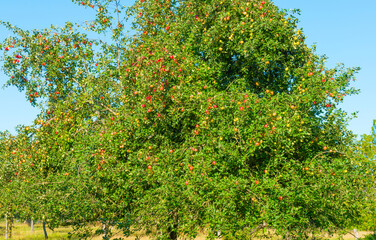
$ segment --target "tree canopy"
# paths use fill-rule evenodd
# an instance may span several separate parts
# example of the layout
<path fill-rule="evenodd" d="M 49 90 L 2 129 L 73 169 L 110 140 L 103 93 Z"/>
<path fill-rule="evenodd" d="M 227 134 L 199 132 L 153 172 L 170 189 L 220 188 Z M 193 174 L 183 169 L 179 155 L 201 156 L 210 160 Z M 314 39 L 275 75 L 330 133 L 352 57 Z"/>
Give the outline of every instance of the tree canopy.
<path fill-rule="evenodd" d="M 92 8 L 97 12 L 96 19 L 83 27 L 72 23 L 43 30 L 25 31 L 9 23 L 1 22 L 13 35 L 0 44 L 3 54 L 3 70 L 9 77 L 7 84 L 25 92 L 26 99 L 42 110 L 32 126 L 20 126 L 15 137 L 5 133 L 1 138 L 1 204 L 14 203 L 13 213 L 25 217 L 45 218 L 50 227 L 68 224 L 73 226 L 79 238 L 91 238 L 90 225 L 101 221 L 104 227 L 96 230 L 106 238 L 111 238 L 111 227 L 116 227 L 128 235 L 140 229 L 157 239 L 175 239 L 179 236 L 193 238 L 201 231 L 206 231 L 212 240 L 219 232 L 228 239 L 243 239 L 269 227 L 287 239 L 305 239 L 321 231 L 332 233 L 352 225 L 359 217 L 368 177 L 369 162 L 354 154 L 354 135 L 346 128 L 349 115 L 337 106 L 348 95 L 358 92 L 348 85 L 359 69 L 340 66 L 332 69 L 325 66 L 325 58 L 316 54 L 313 47 L 307 46 L 302 29 L 298 29 L 295 15 L 280 9 L 270 1 L 241 0 L 140 0 L 128 9 L 118 0 L 94 1 L 74 1 L 79 7 Z M 108 35 L 107 41 L 88 38 L 89 33 Z M 127 33 L 125 25 L 132 21 L 133 34 Z"/>

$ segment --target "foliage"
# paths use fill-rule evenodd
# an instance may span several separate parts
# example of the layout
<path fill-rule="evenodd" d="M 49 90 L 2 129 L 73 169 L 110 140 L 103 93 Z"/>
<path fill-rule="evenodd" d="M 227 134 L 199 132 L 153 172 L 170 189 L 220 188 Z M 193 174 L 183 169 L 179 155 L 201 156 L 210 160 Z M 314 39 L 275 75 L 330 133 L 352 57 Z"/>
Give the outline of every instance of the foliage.
<path fill-rule="evenodd" d="M 88 225 L 100 221 L 104 227 L 96 231 L 106 239 L 111 237 L 111 226 L 117 227 L 127 235 L 139 228 L 146 229 L 156 239 L 175 239 L 179 236 L 194 238 L 203 227 L 209 229 L 208 238 L 212 239 L 219 233 L 229 239 L 244 229 L 250 229 L 251 235 L 270 227 L 286 239 L 305 239 L 319 231 L 332 233 L 351 225 L 359 217 L 366 184 L 365 164 L 352 153 L 353 135 L 346 127 L 349 116 L 337 106 L 345 96 L 358 92 L 348 86 L 358 68 L 345 68 L 341 65 L 333 69 L 325 67 L 325 58 L 319 56 L 305 44 L 303 32 L 296 27 L 297 19 L 281 10 L 270 1 L 208 0 L 179 1 L 175 0 L 137 1 L 130 9 L 113 0 L 87 2 L 74 1 L 82 7 L 98 10 L 96 20 L 84 27 L 87 31 L 110 35 L 107 41 L 89 39 L 79 26 L 68 22 L 63 28 L 54 27 L 44 30 L 24 31 L 8 23 L 2 23 L 14 35 L 2 43 L 4 72 L 10 77 L 7 85 L 22 89 L 30 103 L 42 109 L 33 126 L 20 127 L 17 136 L 4 137 L 7 144 L 1 156 L 7 166 L 2 166 L 3 186 L 23 194 L 15 195 L 15 203 L 25 216 L 45 217 L 51 228 L 64 224 L 72 225 L 81 239 L 91 237 Z M 127 19 L 133 19 L 134 36 L 127 35 L 123 27 Z"/>
<path fill-rule="evenodd" d="M 376 235 L 372 234 L 368 235 L 361 239 L 368 240 L 375 240 L 376 239 Z"/>
<path fill-rule="evenodd" d="M 365 204 L 360 221 L 361 222 L 360 227 L 361 228 L 369 230 L 376 232 L 376 214 L 375 216 L 376 206 L 375 171 L 376 167 L 375 165 L 376 159 L 376 120 L 374 120 L 372 131 L 370 135 L 362 135 L 360 142 L 359 142 L 357 151 L 360 157 L 364 159 L 363 161 L 369 164 L 369 167 L 365 173 L 369 175 L 367 180 L 368 184 L 366 189 L 367 195 L 364 200 Z"/>

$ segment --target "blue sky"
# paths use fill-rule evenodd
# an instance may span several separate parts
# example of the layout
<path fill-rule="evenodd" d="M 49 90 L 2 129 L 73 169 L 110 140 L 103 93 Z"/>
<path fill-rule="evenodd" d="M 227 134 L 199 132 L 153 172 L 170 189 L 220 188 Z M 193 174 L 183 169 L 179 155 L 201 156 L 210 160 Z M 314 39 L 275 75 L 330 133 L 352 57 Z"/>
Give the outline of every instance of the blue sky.
<path fill-rule="evenodd" d="M 351 86 L 361 90 L 360 94 L 347 97 L 341 107 L 348 112 L 358 112 L 358 118 L 352 120 L 349 124 L 349 129 L 353 130 L 355 134 L 370 134 L 373 122 L 376 117 L 376 76 L 374 71 L 376 70 L 376 20 L 375 16 L 376 0 L 370 0 L 357 1 L 349 0 L 316 0 L 312 1 L 306 0 L 274 0 L 274 3 L 279 7 L 287 9 L 297 8 L 301 10 L 299 27 L 302 27 L 307 38 L 307 43 L 311 45 L 316 42 L 317 48 L 317 52 L 321 55 L 325 54 L 329 58 L 327 62 L 329 67 L 333 67 L 338 63 L 343 63 L 348 67 L 361 67 L 361 70 L 357 76 L 357 79 Z"/>
<path fill-rule="evenodd" d="M 376 46 L 375 42 L 376 34 L 376 21 L 375 14 L 376 0 L 365 0 L 358 2 L 351 0 L 317 0 L 313 1 L 305 0 L 274 0 L 275 4 L 282 8 L 292 9 L 297 8 L 301 10 L 299 27 L 302 27 L 309 45 L 316 43 L 318 53 L 328 56 L 328 66 L 334 67 L 336 63 L 343 63 L 349 67 L 358 66 L 362 68 L 352 86 L 361 90 L 359 95 L 347 97 L 341 107 L 348 112 L 358 111 L 358 118 L 351 121 L 348 127 L 357 134 L 370 134 L 373 119 L 376 119 L 376 80 L 374 71 L 376 70 Z M 94 12 L 89 9 L 78 8 L 69 0 L 54 1 L 50 0 L 15 0 L 13 1 L 3 1 L 0 10 L 0 20 L 8 21 L 24 29 L 40 29 L 48 27 L 52 24 L 57 25 L 63 25 L 66 21 L 79 22 L 86 20 L 92 20 Z M 33 108 L 26 100 L 23 94 L 13 87 L 0 90 L 0 131 L 8 130 L 14 134 L 17 124 L 31 124 L 38 113 L 37 109 Z M 0 40 L 10 35 L 4 28 L 0 28 Z M 0 72 L 0 85 L 4 84 L 7 79 L 5 75 Z M 133 0 L 124 0 L 123 2 L 128 4 Z"/>

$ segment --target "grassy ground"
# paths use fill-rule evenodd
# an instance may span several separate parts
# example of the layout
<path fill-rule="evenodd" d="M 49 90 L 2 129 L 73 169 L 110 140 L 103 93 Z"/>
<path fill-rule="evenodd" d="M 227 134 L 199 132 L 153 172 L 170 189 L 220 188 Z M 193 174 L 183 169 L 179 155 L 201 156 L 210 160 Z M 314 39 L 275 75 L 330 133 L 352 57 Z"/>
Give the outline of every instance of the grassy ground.
<path fill-rule="evenodd" d="M 14 227 L 13 225 L 12 238 L 14 240 L 20 240 L 20 239 L 24 240 L 28 239 L 39 240 L 44 240 L 44 235 L 42 227 L 42 224 L 38 223 L 39 224 L 34 224 L 34 230 L 32 234 L 30 228 L 27 224 L 15 222 Z M 68 233 L 71 229 L 69 228 L 59 228 L 52 231 L 48 228 L 47 231 L 49 239 L 58 240 L 62 240 L 67 239 Z M 5 222 L 1 222 L 0 225 L 0 234 L 1 232 L 0 240 L 5 239 Z"/>
<path fill-rule="evenodd" d="M 44 235 L 41 223 L 34 224 L 34 230 L 31 234 L 30 228 L 27 224 L 23 223 L 15 222 L 13 229 L 12 240 L 44 240 Z M 72 229 L 69 227 L 61 227 L 63 228 L 58 228 L 53 231 L 47 228 L 48 238 L 52 240 L 63 240 L 68 239 L 68 232 Z M 5 222 L 1 220 L 0 225 L 0 240 L 5 239 Z M 130 240 L 151 240 L 142 234 L 137 235 L 139 236 L 132 236 L 125 239 Z M 344 236 L 343 235 L 343 239 L 355 239 L 354 235 L 348 234 Z M 371 233 L 369 232 L 363 232 L 359 232 L 359 237 L 362 238 Z M 196 240 L 205 240 L 205 236 L 202 234 L 197 237 Z M 93 237 L 93 240 L 98 240 L 102 239 L 101 236 Z M 272 237 L 268 240 L 276 240 L 279 238 Z M 331 238 L 332 239 L 340 239 L 339 237 Z M 121 235 L 117 235 L 119 236 L 114 237 L 121 237 Z M 260 238 L 261 240 L 265 238 Z"/>

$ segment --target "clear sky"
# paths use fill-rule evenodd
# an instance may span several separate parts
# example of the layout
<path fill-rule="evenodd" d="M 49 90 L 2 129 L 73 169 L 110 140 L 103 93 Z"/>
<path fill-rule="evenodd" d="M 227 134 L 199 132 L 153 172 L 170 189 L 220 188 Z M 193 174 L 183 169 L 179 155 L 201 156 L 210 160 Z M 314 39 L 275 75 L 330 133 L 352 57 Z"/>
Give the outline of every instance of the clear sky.
<path fill-rule="evenodd" d="M 348 112 L 358 111 L 358 118 L 351 121 L 348 127 L 357 134 L 370 134 L 373 119 L 376 119 L 376 76 L 374 72 L 376 68 L 376 20 L 375 16 L 376 0 L 364 0 L 359 2 L 351 0 L 273 0 L 278 7 L 289 9 L 301 9 L 301 13 L 299 27 L 302 27 L 309 45 L 316 43 L 317 47 L 317 52 L 329 56 L 328 65 L 333 67 L 337 63 L 343 63 L 349 67 L 358 66 L 362 68 L 352 86 L 361 90 L 359 95 L 347 97 L 341 107 Z M 40 29 L 48 27 L 52 24 L 62 26 L 66 21 L 77 22 L 93 19 L 93 11 L 78 7 L 69 0 L 15 0 L 11 1 L 2 1 L 0 9 L 0 20 L 8 21 L 24 29 Z M 14 134 L 17 124 L 31 124 L 38 113 L 37 109 L 33 108 L 26 100 L 23 93 L 18 92 L 14 87 L 0 89 L 0 131 L 8 130 Z M 0 28 L 0 41 L 9 35 L 4 28 Z M 0 85 L 4 84 L 8 78 L 0 72 Z M 130 4 L 134 0 L 123 0 L 123 4 Z"/>

